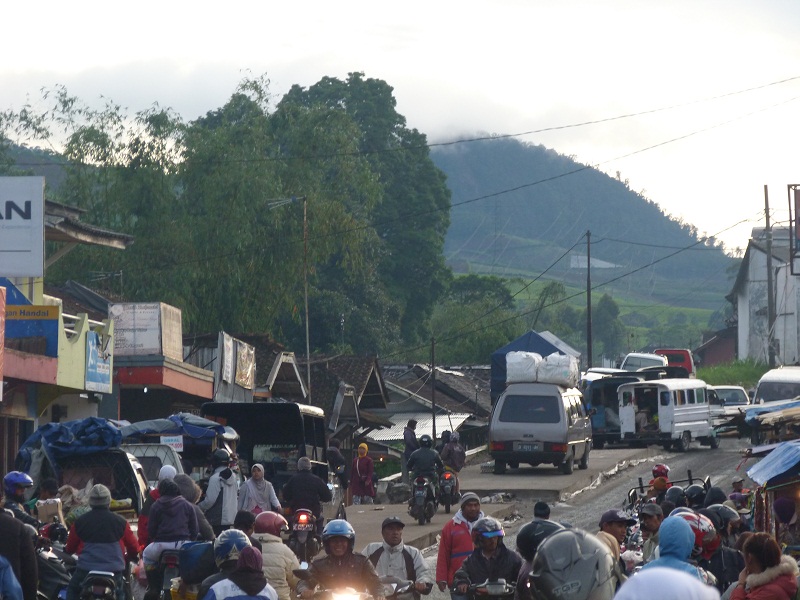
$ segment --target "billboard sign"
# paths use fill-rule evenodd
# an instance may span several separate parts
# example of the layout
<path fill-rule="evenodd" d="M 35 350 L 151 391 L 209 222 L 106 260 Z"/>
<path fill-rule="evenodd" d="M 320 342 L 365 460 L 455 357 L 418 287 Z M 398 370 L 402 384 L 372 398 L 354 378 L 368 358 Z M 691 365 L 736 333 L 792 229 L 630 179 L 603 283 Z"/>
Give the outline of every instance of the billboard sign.
<path fill-rule="evenodd" d="M 85 387 L 87 391 L 99 392 L 108 394 L 112 392 L 112 377 L 111 379 L 113 357 L 110 337 L 101 335 L 95 331 L 88 331 L 86 338 L 86 356 Z"/>
<path fill-rule="evenodd" d="M 160 302 L 154 303 L 125 303 L 112 305 L 109 310 L 109 315 L 114 321 L 114 354 L 118 356 L 145 355 L 161 355 L 179 361 L 183 359 L 181 310 Z"/>
<path fill-rule="evenodd" d="M 0 177 L 0 274 L 6 277 L 44 277 L 44 177 L 36 177 Z"/>
<path fill-rule="evenodd" d="M 6 339 L 35 338 L 43 339 L 45 344 L 45 355 L 49 357 L 58 357 L 58 336 L 60 316 L 60 307 L 53 305 L 14 305 L 6 304 L 4 313 L 6 318 L 5 335 Z"/>

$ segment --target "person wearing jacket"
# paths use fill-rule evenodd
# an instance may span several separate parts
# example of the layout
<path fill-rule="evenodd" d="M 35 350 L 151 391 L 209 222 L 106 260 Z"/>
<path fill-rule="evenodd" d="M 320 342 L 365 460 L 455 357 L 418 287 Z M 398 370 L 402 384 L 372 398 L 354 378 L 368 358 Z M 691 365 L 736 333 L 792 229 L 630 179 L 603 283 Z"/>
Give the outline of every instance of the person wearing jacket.
<path fill-rule="evenodd" d="M 111 495 L 110 491 L 105 485 L 97 484 L 91 488 L 89 496 L 90 511 L 80 516 L 71 526 L 64 550 L 69 554 L 78 554 L 77 564 L 67 589 L 67 600 L 77 600 L 84 580 L 89 572 L 95 570 L 114 573 L 117 586 L 117 598 L 123 598 L 123 576 L 126 570 L 126 561 L 135 561 L 138 555 L 138 544 L 127 521 L 121 516 L 110 511 Z"/>
<path fill-rule="evenodd" d="M 464 448 L 459 442 L 460 436 L 458 432 L 453 432 L 450 437 L 450 441 L 445 445 L 440 454 L 440 456 L 445 468 L 453 471 L 458 475 L 465 465 L 466 459 L 466 452 Z M 460 491 L 460 480 L 456 476 L 456 485 L 455 492 L 457 495 Z"/>
<path fill-rule="evenodd" d="M 353 505 L 366 504 L 372 504 L 375 493 L 375 489 L 373 481 L 374 465 L 372 458 L 368 456 L 368 447 L 366 443 L 360 443 L 357 449 L 357 455 L 353 460 L 351 470 L 351 483 L 350 487 L 352 494 Z"/>
<path fill-rule="evenodd" d="M 230 465 L 231 457 L 226 449 L 216 449 L 212 455 L 212 466 L 213 472 L 209 480 L 205 498 L 198 504 L 204 512 L 216 535 L 220 534 L 224 530 L 232 526 L 237 511 L 238 501 L 238 491 L 236 479 Z"/>
<path fill-rule="evenodd" d="M 277 593 L 267 580 L 262 570 L 262 555 L 256 548 L 249 546 L 243 549 L 237 560 L 236 568 L 228 577 L 212 585 L 202 600 L 278 600 Z"/>
<path fill-rule="evenodd" d="M 678 516 L 671 516 L 664 519 L 659 529 L 659 558 L 651 561 L 643 566 L 642 570 L 657 567 L 665 567 L 683 571 L 703 581 L 699 569 L 688 561 L 695 544 L 695 535 L 689 523 Z"/>
<path fill-rule="evenodd" d="M 508 548 L 503 544 L 504 530 L 500 522 L 492 517 L 485 517 L 476 522 L 472 529 L 472 537 L 474 541 L 475 549 L 465 560 L 454 576 L 454 586 L 458 595 L 465 595 L 470 585 L 503 579 L 509 582 L 516 581 L 523 562 L 521 557 L 514 551 Z"/>
<path fill-rule="evenodd" d="M 697 513 L 704 515 L 713 523 L 715 530 L 713 539 L 705 540 L 703 544 L 703 551 L 701 557 L 698 561 L 698 565 L 715 576 L 717 589 L 721 592 L 727 590 L 732 583 L 736 582 L 741 571 L 745 567 L 742 553 L 723 545 L 720 533 L 723 528 L 722 520 L 718 513 L 713 510 L 701 509 Z"/>
<path fill-rule="evenodd" d="M 4 511 L 0 510 L 0 554 L 8 560 L 15 575 L 21 586 L 24 600 L 37 600 L 38 569 L 37 560 L 32 536 L 28 532 L 24 524 Z"/>
<path fill-rule="evenodd" d="M 282 508 L 271 483 L 264 478 L 264 468 L 262 464 L 256 463 L 251 467 L 251 476 L 242 486 L 239 491 L 238 509 L 248 511 L 257 515 L 261 512 L 267 511 L 282 512 Z"/>
<path fill-rule="evenodd" d="M 317 519 L 318 530 L 320 530 L 323 521 L 322 512 L 322 503 L 332 501 L 332 494 L 326 483 L 319 477 L 313 474 L 311 470 L 311 460 L 307 457 L 301 457 L 297 464 L 297 473 L 290 478 L 283 486 L 281 491 L 283 498 L 289 505 L 293 512 L 301 508 L 309 509 Z"/>
<path fill-rule="evenodd" d="M 155 502 L 159 497 L 158 489 L 157 487 L 149 491 L 138 518 L 137 527 L 137 533 L 140 552 L 150 543 L 147 525 L 151 508 Z M 172 479 L 176 476 L 177 470 L 171 465 L 163 465 L 159 471 L 158 478 L 159 483 L 165 479 Z"/>
<path fill-rule="evenodd" d="M 174 481 L 178 487 L 180 495 L 188 501 L 193 507 L 198 524 L 198 529 L 199 533 L 198 540 L 205 541 L 214 541 L 216 536 L 211 525 L 202 510 L 197 504 L 202 492 L 200 488 L 188 474 L 179 474 L 174 476 Z"/>
<path fill-rule="evenodd" d="M 743 549 L 745 565 L 741 572 L 736 586 L 730 594 L 730 600 L 794 600 L 798 587 L 797 577 L 800 572 L 796 561 L 790 555 L 782 555 L 781 549 L 776 540 L 766 533 L 755 533 L 745 543 Z"/>
<path fill-rule="evenodd" d="M 436 581 L 440 591 L 444 591 L 447 587 L 452 587 L 455 573 L 474 549 L 472 538 L 472 528 L 474 523 L 485 516 L 481 510 L 479 497 L 474 492 L 465 492 L 460 499 L 461 508 L 443 528 L 441 533 L 436 566 Z"/>
<path fill-rule="evenodd" d="M 402 473 L 402 481 L 407 484 L 410 483 L 409 478 L 409 473 L 407 467 L 407 463 L 412 453 L 420 447 L 415 430 L 418 422 L 414 419 L 409 419 L 403 432 L 404 448 L 403 460 L 401 461 Z"/>
<path fill-rule="evenodd" d="M 349 488 L 349 479 L 346 470 L 346 460 L 340 449 L 341 442 L 335 438 L 330 438 L 328 446 L 326 450 L 326 456 L 331 472 L 335 473 L 339 480 L 342 489 L 345 490 Z"/>
<path fill-rule="evenodd" d="M 301 568 L 296 556 L 282 540 L 281 531 L 288 528 L 288 523 L 283 516 L 275 512 L 266 511 L 256 516 L 253 536 L 262 546 L 262 568 L 265 575 L 276 591 L 279 600 L 291 600 L 299 580 L 292 570 Z"/>

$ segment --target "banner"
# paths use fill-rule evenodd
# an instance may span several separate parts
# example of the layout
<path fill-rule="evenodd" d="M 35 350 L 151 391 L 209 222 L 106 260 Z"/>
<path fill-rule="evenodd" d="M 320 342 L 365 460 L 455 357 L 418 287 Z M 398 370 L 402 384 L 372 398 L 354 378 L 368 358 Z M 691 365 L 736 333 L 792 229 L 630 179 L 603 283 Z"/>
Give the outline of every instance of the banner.
<path fill-rule="evenodd" d="M 235 383 L 240 386 L 246 389 L 253 389 L 254 385 L 255 367 L 255 358 L 254 347 L 237 340 L 236 345 L 237 354 L 236 367 L 236 374 Z"/>
<path fill-rule="evenodd" d="M 0 177 L 0 273 L 6 277 L 44 277 L 44 177 L 35 177 Z"/>
<path fill-rule="evenodd" d="M 112 351 L 110 338 L 103 336 L 94 331 L 88 331 L 86 341 L 86 357 L 85 390 L 95 392 L 112 393 Z"/>

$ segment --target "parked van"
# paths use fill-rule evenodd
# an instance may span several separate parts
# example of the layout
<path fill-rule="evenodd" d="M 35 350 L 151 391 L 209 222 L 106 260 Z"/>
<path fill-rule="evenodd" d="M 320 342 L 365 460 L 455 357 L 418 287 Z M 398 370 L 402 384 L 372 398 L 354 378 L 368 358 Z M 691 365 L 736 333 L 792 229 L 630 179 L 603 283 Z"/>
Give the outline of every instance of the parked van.
<path fill-rule="evenodd" d="M 660 444 L 666 449 L 672 448 L 682 452 L 687 450 L 692 440 L 697 440 L 702 444 L 717 449 L 719 442 L 713 427 L 708 387 L 701 379 L 662 379 L 620 385 L 618 389 L 619 411 L 622 439 L 626 441 L 636 441 L 651 444 Z"/>
<path fill-rule="evenodd" d="M 634 353 L 628 353 L 620 364 L 620 369 L 627 371 L 636 371 L 642 368 L 649 367 L 654 367 L 667 366 L 668 362 L 666 357 L 657 354 L 645 353 Z"/>
<path fill-rule="evenodd" d="M 489 425 L 489 452 L 494 461 L 494 474 L 504 474 L 507 466 L 518 468 L 521 463 L 527 463 L 534 467 L 546 462 L 552 464 L 566 474 L 572 473 L 576 461 L 580 469 L 588 469 L 588 459 L 592 445 L 591 438 L 592 434 L 590 420 L 583 405 L 580 390 L 547 383 L 513 383 L 508 385 L 494 406 Z"/>
<path fill-rule="evenodd" d="M 800 367 L 794 366 L 786 366 L 767 371 L 759 380 L 754 397 L 753 404 L 758 405 L 768 404 L 772 406 L 778 406 L 796 401 L 800 393 Z"/>
<path fill-rule="evenodd" d="M 663 356 L 667 359 L 669 366 L 676 366 L 685 368 L 689 377 L 696 377 L 696 372 L 692 352 L 687 349 L 680 349 L 665 348 L 661 349 L 656 349 L 653 353 Z"/>

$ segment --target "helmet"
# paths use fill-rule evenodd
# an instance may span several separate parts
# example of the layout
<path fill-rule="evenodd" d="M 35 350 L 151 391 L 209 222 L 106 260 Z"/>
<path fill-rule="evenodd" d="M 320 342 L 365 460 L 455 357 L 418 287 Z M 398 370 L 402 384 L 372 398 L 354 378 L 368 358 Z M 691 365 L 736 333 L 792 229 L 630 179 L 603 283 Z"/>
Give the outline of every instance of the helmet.
<path fill-rule="evenodd" d="M 424 434 L 419 438 L 419 441 L 420 447 L 427 448 L 432 448 L 433 444 L 433 441 L 430 435 Z"/>
<path fill-rule="evenodd" d="M 613 575 L 615 560 L 609 548 L 594 536 L 584 531 L 575 529 L 567 529 L 551 534 L 541 544 L 535 554 L 529 579 L 534 597 L 550 600 L 612 600 L 617 582 Z"/>
<path fill-rule="evenodd" d="M 702 507 L 706 496 L 706 490 L 701 484 L 691 484 L 684 490 L 689 507 L 695 508 Z"/>
<path fill-rule="evenodd" d="M 687 506 L 687 501 L 685 493 L 682 487 L 673 485 L 665 493 L 665 500 L 674 503 L 676 507 L 680 507 Z"/>
<path fill-rule="evenodd" d="M 211 460 L 211 464 L 215 467 L 229 464 L 231 460 L 231 456 L 229 452 L 223 448 L 219 448 L 212 453 Z"/>
<path fill-rule="evenodd" d="M 691 555 L 693 559 L 698 559 L 701 557 L 708 559 L 719 544 L 719 537 L 711 520 L 706 516 L 701 514 L 686 512 L 681 512 L 674 516 L 684 519 L 690 526 L 695 536 L 695 543 Z"/>
<path fill-rule="evenodd" d="M 216 539 L 214 543 L 214 556 L 217 567 L 221 567 L 224 562 L 234 560 L 238 560 L 239 555 L 243 548 L 251 546 L 250 540 L 245 533 L 237 529 L 229 529 L 223 531 Z"/>
<path fill-rule="evenodd" d="M 265 511 L 258 514 L 255 519 L 254 528 L 254 533 L 265 533 L 280 537 L 282 531 L 288 529 L 288 522 L 283 516 L 275 512 Z"/>
<path fill-rule="evenodd" d="M 517 534 L 516 541 L 518 552 L 527 561 L 532 561 L 537 549 L 544 539 L 557 531 L 564 529 L 564 527 L 556 522 L 545 519 L 536 519 L 521 528 Z"/>
<path fill-rule="evenodd" d="M 718 516 L 721 522 L 721 526 L 717 529 L 720 531 L 724 531 L 729 523 L 733 522 L 737 522 L 741 520 L 739 513 L 734 509 L 723 504 L 712 504 L 705 509 L 706 511 L 714 513 Z"/>
<path fill-rule="evenodd" d="M 323 545 L 326 552 L 329 553 L 329 540 L 334 537 L 344 537 L 348 539 L 350 552 L 352 551 L 355 543 L 355 531 L 349 522 L 343 519 L 335 519 L 328 522 L 323 529 L 322 536 Z"/>
<path fill-rule="evenodd" d="M 720 504 L 726 500 L 727 496 L 723 490 L 719 487 L 715 486 L 711 486 L 708 490 L 704 498 L 703 506 L 708 507 L 715 504 Z"/>
<path fill-rule="evenodd" d="M 33 479 L 27 474 L 20 471 L 10 471 L 3 479 L 3 486 L 5 494 L 11 496 L 16 496 L 18 487 L 29 488 L 33 486 Z"/>
<path fill-rule="evenodd" d="M 473 542 L 477 543 L 479 537 L 491 538 L 492 537 L 504 537 L 504 530 L 501 523 L 496 519 L 492 517 L 483 517 L 475 522 L 472 528 L 472 536 Z"/>
<path fill-rule="evenodd" d="M 654 465 L 652 470 L 653 478 L 663 477 L 667 479 L 670 469 L 666 464 L 659 464 Z"/>

